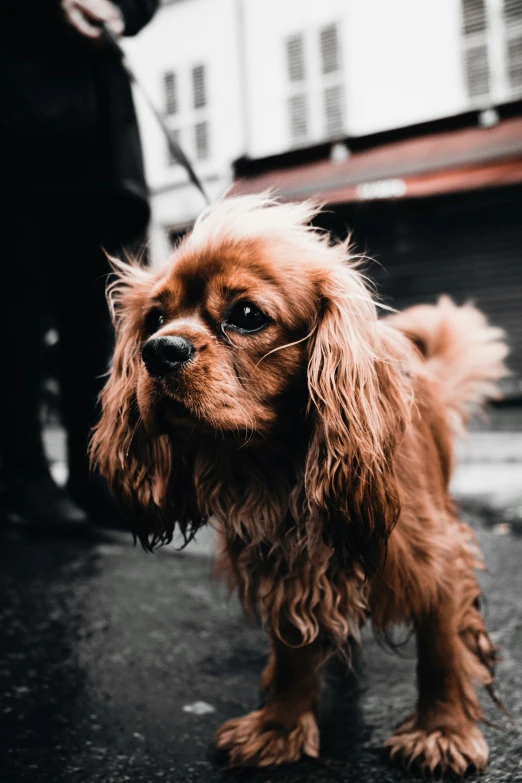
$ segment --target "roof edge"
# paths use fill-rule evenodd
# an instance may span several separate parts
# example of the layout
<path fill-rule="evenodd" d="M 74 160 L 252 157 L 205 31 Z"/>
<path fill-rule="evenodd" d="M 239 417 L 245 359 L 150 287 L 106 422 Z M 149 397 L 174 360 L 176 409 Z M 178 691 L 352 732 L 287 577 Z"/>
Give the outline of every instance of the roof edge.
<path fill-rule="evenodd" d="M 478 125 L 479 116 L 485 107 L 464 112 L 459 114 L 362 136 L 342 136 L 322 143 L 290 150 L 273 155 L 254 159 L 244 155 L 232 162 L 234 180 L 256 176 L 271 170 L 295 167 L 304 164 L 327 159 L 333 146 L 338 143 L 346 143 L 353 153 L 394 142 L 450 131 L 454 131 Z M 489 106 L 498 112 L 500 120 L 512 118 L 522 114 L 522 99 L 507 103 Z"/>

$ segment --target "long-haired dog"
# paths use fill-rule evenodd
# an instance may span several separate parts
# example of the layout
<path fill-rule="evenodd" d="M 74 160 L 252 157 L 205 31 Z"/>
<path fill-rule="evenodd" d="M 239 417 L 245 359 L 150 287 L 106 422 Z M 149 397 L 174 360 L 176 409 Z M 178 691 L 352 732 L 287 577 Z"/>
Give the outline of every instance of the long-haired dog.
<path fill-rule="evenodd" d="M 487 744 L 476 723 L 483 717 L 474 686 L 492 684 L 495 650 L 480 615 L 480 591 L 473 571 L 481 563 L 471 530 L 457 518 L 448 490 L 453 461 L 452 434 L 466 421 L 471 409 L 496 393 L 495 381 L 504 374 L 502 331 L 490 327 L 481 313 L 469 304 L 459 308 L 447 298 L 378 320 L 375 301 L 346 244 L 336 244 L 309 223 L 318 210 L 311 204 L 285 204 L 263 197 L 226 198 L 204 213 L 164 267 L 157 271 L 119 263 L 119 278 L 111 287 L 118 336 L 112 370 L 102 396 L 103 413 L 92 442 L 92 456 L 134 521 L 136 534 L 146 549 L 171 540 L 177 528 L 187 540 L 210 519 L 220 534 L 219 565 L 239 594 L 245 611 L 260 618 L 271 641 L 271 655 L 260 682 L 267 699 L 263 708 L 225 723 L 216 734 L 217 747 L 228 752 L 231 765 L 271 765 L 319 755 L 319 735 L 316 721 L 323 665 L 332 653 L 343 650 L 369 615 L 375 628 L 386 633 L 394 623 L 407 624 L 415 630 L 418 650 L 418 700 L 414 711 L 386 742 L 392 757 L 431 771 L 483 769 L 488 759 Z"/>

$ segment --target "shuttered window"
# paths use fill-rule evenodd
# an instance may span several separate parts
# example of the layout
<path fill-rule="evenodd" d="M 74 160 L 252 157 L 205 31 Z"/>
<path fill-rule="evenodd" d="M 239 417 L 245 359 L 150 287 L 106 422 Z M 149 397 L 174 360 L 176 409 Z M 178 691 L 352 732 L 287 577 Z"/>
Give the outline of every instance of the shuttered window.
<path fill-rule="evenodd" d="M 341 133 L 344 125 L 343 108 L 343 91 L 341 85 L 335 85 L 324 90 L 324 103 L 325 131 L 328 136 L 334 136 Z"/>
<path fill-rule="evenodd" d="M 209 156 L 209 128 L 207 122 L 200 122 L 195 125 L 195 138 L 196 160 L 206 160 Z"/>
<path fill-rule="evenodd" d="M 490 75 L 489 71 L 488 54 L 488 48 L 486 44 L 481 45 L 468 48 L 465 53 L 466 79 L 468 96 L 472 98 L 482 96 L 487 96 L 489 92 Z"/>
<path fill-rule="evenodd" d="M 486 4 L 485 0 L 465 0 L 462 4 L 462 15 L 463 31 L 464 35 L 469 35 L 486 31 Z"/>
<path fill-rule="evenodd" d="M 288 103 L 291 139 L 295 142 L 305 140 L 308 134 L 308 103 L 306 94 L 303 94 L 290 96 Z"/>
<path fill-rule="evenodd" d="M 522 89 L 522 35 L 508 40 L 507 54 L 508 66 L 508 75 L 510 86 L 518 90 Z"/>
<path fill-rule="evenodd" d="M 344 96 L 343 75 L 341 67 L 341 56 L 338 24 L 332 23 L 322 28 L 319 32 L 319 44 L 321 68 L 323 85 L 322 95 L 323 107 L 323 133 L 328 138 L 340 136 L 344 128 L 344 108 L 343 104 Z"/>
<path fill-rule="evenodd" d="M 298 143 L 307 139 L 308 133 L 308 94 L 304 93 L 306 73 L 305 62 L 305 37 L 301 32 L 287 37 L 285 41 L 287 77 L 290 87 L 290 96 L 288 100 L 288 118 L 290 139 L 292 143 Z"/>
<path fill-rule="evenodd" d="M 172 115 L 178 112 L 177 76 L 174 72 L 171 71 L 164 73 L 163 78 L 164 103 L 165 113 L 168 115 Z"/>
<path fill-rule="evenodd" d="M 167 145 L 167 154 L 168 164 L 170 167 L 176 165 L 177 162 L 176 159 L 172 153 L 169 145 Z M 178 144 L 181 144 L 181 132 L 179 128 L 171 129 L 170 130 L 170 134 Z"/>
<path fill-rule="evenodd" d="M 320 49 L 322 73 L 327 74 L 335 72 L 340 69 L 339 42 L 338 41 L 338 29 L 334 23 L 323 28 L 320 32 Z"/>
<path fill-rule="evenodd" d="M 305 69 L 304 42 L 302 34 L 296 34 L 288 37 L 286 40 L 287 74 L 289 82 L 297 82 L 305 80 Z"/>
<path fill-rule="evenodd" d="M 471 103 L 480 106 L 485 104 L 485 99 L 493 103 L 500 103 L 522 96 L 522 0 L 461 0 L 464 81 L 467 95 Z"/>
<path fill-rule="evenodd" d="M 507 26 L 516 25 L 522 25 L 522 0 L 504 0 L 503 10 L 505 22 Z"/>
<path fill-rule="evenodd" d="M 188 158 L 203 162 L 210 158 L 211 146 L 210 138 L 208 76 L 208 70 L 207 65 L 199 63 L 175 71 L 164 72 L 163 78 L 165 110 L 167 125 L 172 136 L 182 148 Z M 160 148 L 164 158 L 164 164 L 172 169 L 176 167 L 177 162 L 167 143 L 166 148 Z"/>
<path fill-rule="evenodd" d="M 206 73 L 204 65 L 200 65 L 192 69 L 193 106 L 196 109 L 201 108 L 207 105 L 206 84 Z"/>
<path fill-rule="evenodd" d="M 340 36 L 338 23 L 331 23 L 319 28 L 315 28 L 288 36 L 283 40 L 286 58 L 287 104 L 288 128 L 290 143 L 296 146 L 305 142 L 314 143 L 341 136 L 344 128 L 344 91 Z"/>
<path fill-rule="evenodd" d="M 463 40 L 463 62 L 465 87 L 468 98 L 473 100 L 488 97 L 490 93 L 491 81 L 488 40 L 488 13 L 487 0 L 461 0 L 461 13 Z"/>
<path fill-rule="evenodd" d="M 507 77 L 513 97 L 522 95 L 522 0 L 504 0 L 503 12 L 506 29 L 507 44 L 506 49 L 506 61 Z"/>

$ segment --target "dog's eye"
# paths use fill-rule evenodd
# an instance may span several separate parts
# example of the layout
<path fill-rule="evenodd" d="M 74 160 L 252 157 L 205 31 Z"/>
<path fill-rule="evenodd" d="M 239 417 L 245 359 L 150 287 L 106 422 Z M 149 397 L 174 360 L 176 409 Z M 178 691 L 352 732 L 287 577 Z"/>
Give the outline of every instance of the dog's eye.
<path fill-rule="evenodd" d="M 148 336 L 152 335 L 161 328 L 165 321 L 164 314 L 160 308 L 155 308 L 150 311 L 146 317 L 145 322 L 145 330 Z"/>
<path fill-rule="evenodd" d="M 242 300 L 233 306 L 225 320 L 224 325 L 245 333 L 249 333 L 258 331 L 269 323 L 270 318 L 257 307 L 249 301 Z"/>

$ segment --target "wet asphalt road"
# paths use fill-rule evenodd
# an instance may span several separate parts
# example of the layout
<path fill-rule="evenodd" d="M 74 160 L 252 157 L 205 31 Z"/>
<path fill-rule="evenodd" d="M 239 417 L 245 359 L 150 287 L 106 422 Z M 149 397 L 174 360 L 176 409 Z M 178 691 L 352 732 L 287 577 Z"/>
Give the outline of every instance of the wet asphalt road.
<path fill-rule="evenodd" d="M 395 725 L 410 711 L 414 701 L 414 659 L 411 641 L 400 656 L 383 650 L 368 630 L 355 675 L 348 676 L 337 667 L 330 670 L 320 718 L 323 754 L 319 762 L 306 761 L 273 771 L 226 772 L 214 758 L 210 737 L 221 722 L 257 707 L 257 681 L 267 653 L 264 636 L 243 618 L 237 604 L 211 578 L 209 557 L 164 551 L 151 556 L 132 546 L 130 535 L 98 533 L 86 542 L 34 536 L 0 530 L 1 583 L 0 632 L 0 782 L 7 783 L 22 781 L 63 783 L 152 783 L 157 780 L 172 783 L 241 783 L 398 782 L 412 778 L 389 766 L 379 747 Z M 499 691 L 513 717 L 522 724 L 522 536 L 497 534 L 474 518 L 490 570 L 482 579 L 487 599 L 488 626 L 495 641 L 503 647 L 503 660 L 498 673 Z M 484 727 L 491 749 L 490 770 L 477 780 L 508 783 L 522 782 L 522 737 L 484 696 L 487 717 L 501 728 Z M 183 710 L 200 700 L 213 709 L 205 714 Z"/>

